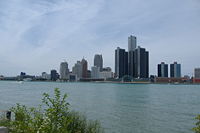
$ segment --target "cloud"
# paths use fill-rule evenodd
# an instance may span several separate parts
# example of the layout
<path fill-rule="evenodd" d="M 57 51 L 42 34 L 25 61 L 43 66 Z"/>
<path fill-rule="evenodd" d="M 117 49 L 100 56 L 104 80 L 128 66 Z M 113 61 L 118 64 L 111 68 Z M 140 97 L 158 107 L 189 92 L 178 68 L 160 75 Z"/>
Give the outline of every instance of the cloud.
<path fill-rule="evenodd" d="M 194 67 L 199 65 L 196 60 L 199 58 L 198 49 L 200 46 L 198 46 L 200 30 L 199 25 L 200 21 L 199 14 L 200 16 L 199 0 L 172 0 L 164 1 L 154 0 L 150 1 L 144 0 L 127 0 L 123 1 L 117 0 L 111 0 L 107 1 L 103 0 L 36 0 L 7 0 L 5 1 L 0 1 L 0 47 L 0 60 L 2 64 L 0 67 L 0 74 L 11 75 L 15 75 L 22 71 L 32 74 L 39 74 L 43 71 L 49 71 L 53 68 L 59 68 L 59 63 L 65 58 L 68 62 L 71 69 L 76 60 L 80 60 L 83 56 L 89 61 L 89 66 L 93 65 L 93 56 L 97 53 L 102 53 L 104 58 L 105 66 L 112 66 L 114 69 L 114 49 L 119 46 L 127 49 L 127 37 L 131 34 L 138 36 L 138 44 L 150 51 L 150 73 L 156 74 L 156 65 L 161 61 L 165 61 L 168 63 L 178 60 L 182 63 L 183 73 L 191 73 Z M 191 62 L 190 58 L 194 59 Z"/>

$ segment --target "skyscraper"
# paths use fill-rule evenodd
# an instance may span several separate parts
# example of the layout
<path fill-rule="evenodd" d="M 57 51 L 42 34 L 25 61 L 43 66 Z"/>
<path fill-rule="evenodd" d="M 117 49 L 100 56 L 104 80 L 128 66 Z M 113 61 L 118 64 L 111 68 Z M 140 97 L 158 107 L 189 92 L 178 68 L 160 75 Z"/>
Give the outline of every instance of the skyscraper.
<path fill-rule="evenodd" d="M 162 64 L 158 64 L 158 77 L 168 77 L 168 64 L 166 64 L 163 62 L 160 63 Z"/>
<path fill-rule="evenodd" d="M 68 63 L 66 62 L 61 62 L 60 67 L 60 79 L 63 80 L 67 80 L 69 78 L 69 74 Z"/>
<path fill-rule="evenodd" d="M 135 50 L 133 51 L 129 51 L 128 54 L 128 75 L 134 77 L 138 77 L 134 75 L 136 75 L 136 64 L 135 66 L 136 62 L 136 58 L 135 60 L 136 55 L 135 54 Z"/>
<path fill-rule="evenodd" d="M 82 78 L 87 78 L 88 75 L 87 71 L 88 73 L 88 65 L 87 61 L 83 58 L 81 62 L 82 66 Z"/>
<path fill-rule="evenodd" d="M 135 71 L 134 74 L 136 74 L 132 77 L 139 78 L 148 78 L 149 76 L 149 52 L 144 49 L 146 48 L 137 47 L 139 48 L 135 49 L 134 54 L 134 60 L 135 66 L 134 64 L 135 68 L 134 66 Z"/>
<path fill-rule="evenodd" d="M 115 51 L 115 73 L 117 78 L 121 78 L 126 75 L 128 75 L 128 52 L 125 51 L 125 49 L 122 49 L 118 47 Z"/>
<path fill-rule="evenodd" d="M 82 63 L 79 61 L 77 61 L 77 62 L 72 69 L 72 73 L 75 74 L 78 80 L 81 78 L 82 78 Z"/>
<path fill-rule="evenodd" d="M 170 64 L 170 77 L 176 78 L 180 78 L 181 76 L 181 64 L 177 64 L 177 62 L 172 63 L 174 64 Z"/>
<path fill-rule="evenodd" d="M 103 67 L 103 60 L 102 55 L 96 54 L 94 57 L 94 66 L 96 66 L 100 68 L 100 71 L 102 71 Z"/>
<path fill-rule="evenodd" d="M 124 75 L 128 75 L 133 77 L 134 78 L 149 78 L 149 52 L 144 49 L 146 48 L 137 47 L 137 44 L 136 37 L 131 35 L 132 36 L 128 37 L 128 52 L 125 51 L 125 49 L 121 49 L 118 47 L 115 51 L 115 73 L 116 77 L 120 78 L 124 76 Z"/>
<path fill-rule="evenodd" d="M 137 42 L 136 37 L 131 35 L 131 36 L 128 37 L 128 75 L 132 76 L 133 78 L 135 75 L 135 58 L 134 60 L 135 56 L 135 52 L 134 52 L 137 46 Z"/>
<path fill-rule="evenodd" d="M 131 35 L 132 36 L 128 37 L 128 53 L 130 51 L 134 51 L 136 49 L 137 45 L 137 38 L 136 37 Z"/>

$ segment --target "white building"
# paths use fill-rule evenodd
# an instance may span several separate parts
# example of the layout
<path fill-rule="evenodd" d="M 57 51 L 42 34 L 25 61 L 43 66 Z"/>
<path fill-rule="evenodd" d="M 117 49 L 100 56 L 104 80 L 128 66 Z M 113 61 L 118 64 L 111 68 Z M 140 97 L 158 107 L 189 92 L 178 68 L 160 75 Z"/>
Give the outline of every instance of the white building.
<path fill-rule="evenodd" d="M 99 78 L 100 68 L 96 66 L 92 66 L 94 67 L 91 67 L 91 78 L 96 79 L 98 79 Z"/>
<path fill-rule="evenodd" d="M 63 80 L 67 80 L 69 78 L 69 74 L 68 63 L 66 62 L 61 62 L 60 67 L 60 79 Z"/>
<path fill-rule="evenodd" d="M 79 61 L 77 61 L 77 62 L 72 69 L 72 73 L 76 75 L 78 81 L 81 77 L 82 79 L 82 63 Z"/>
<path fill-rule="evenodd" d="M 200 79 L 200 68 L 195 68 L 194 73 L 195 78 Z"/>
<path fill-rule="evenodd" d="M 104 79 L 113 78 L 113 72 L 109 71 L 103 71 L 99 73 L 99 77 L 100 79 Z"/>

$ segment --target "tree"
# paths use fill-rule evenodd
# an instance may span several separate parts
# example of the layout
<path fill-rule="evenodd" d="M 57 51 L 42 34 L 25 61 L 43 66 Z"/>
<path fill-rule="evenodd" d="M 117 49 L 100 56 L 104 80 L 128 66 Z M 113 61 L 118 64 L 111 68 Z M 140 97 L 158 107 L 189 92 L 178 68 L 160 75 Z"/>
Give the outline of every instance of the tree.
<path fill-rule="evenodd" d="M 195 133 L 200 133 L 200 115 L 199 115 L 195 118 L 198 120 L 196 124 L 196 126 L 197 127 L 193 128 L 193 130 Z"/>
<path fill-rule="evenodd" d="M 45 93 L 44 92 L 42 101 L 45 105 L 45 109 L 41 109 L 41 105 L 37 108 L 29 108 L 24 105 L 17 104 L 16 107 L 11 108 L 11 112 L 13 112 L 15 116 L 14 115 L 15 119 L 10 121 L 11 120 L 1 119 L 0 122 L 0 126 L 3 126 L 8 127 L 10 133 L 64 133 L 99 133 L 104 132 L 100 125 L 101 124 L 97 121 L 91 121 L 87 120 L 85 116 L 80 114 L 80 113 L 72 111 L 70 111 L 68 102 L 66 102 L 67 94 L 64 94 L 62 97 L 59 88 L 55 88 L 54 93 L 54 98 L 51 98 L 49 94 Z"/>

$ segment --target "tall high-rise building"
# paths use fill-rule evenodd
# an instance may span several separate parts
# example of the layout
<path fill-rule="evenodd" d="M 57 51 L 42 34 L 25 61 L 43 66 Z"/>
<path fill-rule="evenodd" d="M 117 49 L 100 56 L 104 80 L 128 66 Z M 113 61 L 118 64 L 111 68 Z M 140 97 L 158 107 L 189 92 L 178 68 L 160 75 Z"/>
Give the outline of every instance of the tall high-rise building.
<path fill-rule="evenodd" d="M 149 53 L 145 48 L 137 47 L 137 41 L 136 37 L 131 35 L 132 36 L 128 37 L 128 52 L 125 51 L 125 49 L 121 49 L 118 47 L 115 51 L 115 76 L 119 78 L 123 77 L 124 75 L 128 75 L 133 77 L 134 78 L 149 78 Z"/>
<path fill-rule="evenodd" d="M 69 78 L 69 74 L 68 63 L 66 62 L 61 62 L 60 67 L 60 79 L 63 80 L 67 80 Z"/>
<path fill-rule="evenodd" d="M 131 35 L 131 36 L 128 37 L 128 75 L 132 76 L 133 77 L 137 77 L 136 74 L 136 64 L 135 66 L 136 62 L 135 56 L 136 58 L 135 52 L 137 45 L 137 39 L 136 37 Z"/>
<path fill-rule="evenodd" d="M 136 57 L 135 52 L 136 54 L 135 50 L 133 51 L 129 51 L 128 56 L 128 75 L 132 76 L 133 77 L 137 77 L 136 74 L 136 58 L 135 60 Z"/>
<path fill-rule="evenodd" d="M 196 79 L 200 79 L 200 68 L 195 68 L 194 72 L 194 76 Z"/>
<path fill-rule="evenodd" d="M 135 71 L 133 77 L 136 78 L 149 78 L 149 52 L 144 49 L 146 48 L 137 47 L 139 48 L 135 49 L 134 54 L 134 60 L 135 66 L 134 64 L 135 68 L 134 66 Z"/>
<path fill-rule="evenodd" d="M 100 68 L 100 71 L 102 71 L 103 67 L 103 60 L 102 55 L 96 54 L 94 57 L 94 66 L 96 66 Z"/>
<path fill-rule="evenodd" d="M 181 64 L 177 64 L 177 62 L 172 63 L 174 64 L 170 64 L 170 77 L 176 78 L 180 78 L 181 76 Z"/>
<path fill-rule="evenodd" d="M 121 78 L 126 75 L 128 75 L 128 52 L 125 51 L 125 49 L 122 49 L 118 47 L 115 51 L 115 74 L 117 78 Z"/>
<path fill-rule="evenodd" d="M 72 73 L 76 75 L 78 81 L 81 77 L 82 79 L 82 63 L 79 61 L 77 61 L 77 62 L 72 69 Z"/>
<path fill-rule="evenodd" d="M 82 78 L 87 78 L 88 74 L 88 64 L 86 60 L 84 59 L 83 58 L 81 62 L 82 66 Z"/>
<path fill-rule="evenodd" d="M 59 75 L 56 70 L 51 70 L 51 75 L 50 73 L 51 76 L 51 80 L 53 81 L 57 81 L 55 80 L 59 79 Z"/>
<path fill-rule="evenodd" d="M 137 45 L 137 38 L 136 37 L 131 35 L 131 36 L 128 37 L 128 53 L 130 51 L 134 51 L 136 49 Z"/>
<path fill-rule="evenodd" d="M 158 77 L 168 77 L 168 64 L 166 64 L 163 62 L 160 63 L 162 64 L 158 64 Z"/>

